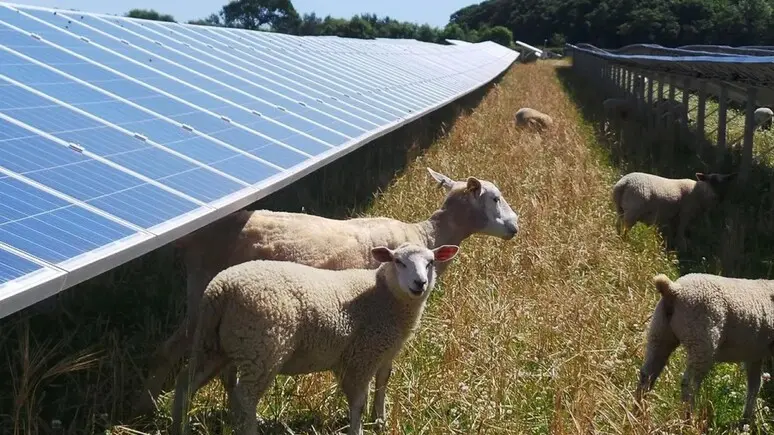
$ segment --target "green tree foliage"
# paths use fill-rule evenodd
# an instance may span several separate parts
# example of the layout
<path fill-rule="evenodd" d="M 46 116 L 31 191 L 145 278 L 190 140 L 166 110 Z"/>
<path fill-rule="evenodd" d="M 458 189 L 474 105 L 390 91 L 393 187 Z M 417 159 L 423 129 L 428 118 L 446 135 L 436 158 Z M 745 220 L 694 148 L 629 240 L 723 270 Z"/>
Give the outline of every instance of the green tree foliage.
<path fill-rule="evenodd" d="M 253 30 L 262 29 L 269 29 L 281 32 L 296 33 L 301 20 L 290 0 L 233 0 L 222 8 L 220 14 L 225 25 L 229 27 L 238 27 Z"/>
<path fill-rule="evenodd" d="M 125 14 L 125 16 L 133 18 L 152 20 L 159 21 L 175 22 L 173 16 L 168 14 L 162 14 L 152 9 L 133 9 Z"/>
<path fill-rule="evenodd" d="M 213 26 L 223 26 L 219 15 L 214 13 L 209 16 L 205 18 L 201 19 L 193 20 L 188 21 L 188 24 L 204 25 Z"/>
<path fill-rule="evenodd" d="M 493 27 L 487 27 L 480 32 L 479 37 L 480 41 L 492 41 L 497 43 L 506 47 L 511 47 L 513 43 L 513 35 L 511 31 L 507 28 L 503 26 L 497 26 Z"/>
<path fill-rule="evenodd" d="M 450 16 L 450 25 L 457 25 L 465 29 L 476 29 L 482 38 L 498 25 L 511 30 L 514 39 L 541 46 L 546 39 L 556 46 L 566 40 L 570 42 L 588 42 L 601 47 L 614 48 L 636 43 L 656 43 L 668 46 L 697 44 L 740 45 L 774 45 L 774 3 L 770 0 L 486 0 L 481 3 L 460 9 Z M 468 39 L 472 39 L 471 32 L 467 31 Z"/>

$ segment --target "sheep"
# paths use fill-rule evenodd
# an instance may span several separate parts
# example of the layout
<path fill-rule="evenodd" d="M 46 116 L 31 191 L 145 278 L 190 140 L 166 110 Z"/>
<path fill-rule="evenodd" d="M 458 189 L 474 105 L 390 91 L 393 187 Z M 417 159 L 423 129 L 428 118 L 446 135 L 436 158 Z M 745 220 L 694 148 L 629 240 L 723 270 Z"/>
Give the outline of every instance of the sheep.
<path fill-rule="evenodd" d="M 553 121 L 550 116 L 535 109 L 525 107 L 518 110 L 515 115 L 515 122 L 517 127 L 529 127 L 536 130 L 541 131 L 548 129 L 553 125 Z"/>
<path fill-rule="evenodd" d="M 755 110 L 754 115 L 755 125 L 758 126 L 762 130 L 770 130 L 772 123 L 772 117 L 774 117 L 774 112 L 770 108 L 764 107 L 760 107 Z"/>
<path fill-rule="evenodd" d="M 674 350 L 682 343 L 687 353 L 687 366 L 682 379 L 682 400 L 687 403 L 689 416 L 694 406 L 694 395 L 699 389 L 704 378 L 716 362 L 744 362 L 747 373 L 747 394 L 743 417 L 748 420 L 753 417 L 756 398 L 760 387 L 762 361 L 771 356 L 771 345 L 774 340 L 774 281 L 731 278 L 707 274 L 692 273 L 683 276 L 674 282 L 661 273 L 654 278 L 655 287 L 661 295 L 650 322 L 645 359 L 640 371 L 639 383 L 635 393 L 637 404 L 641 403 L 643 393 L 651 390 Z"/>
<path fill-rule="evenodd" d="M 292 375 L 333 371 L 349 403 L 350 435 L 362 434 L 361 416 L 366 403 L 370 379 L 376 377 L 376 391 L 371 416 L 379 425 L 384 422 L 386 388 L 393 361 L 419 324 L 428 296 L 434 286 L 436 277 L 435 264 L 447 262 L 456 256 L 459 246 L 443 245 L 431 250 L 421 245 L 406 243 L 394 250 L 383 245 L 370 250 L 373 258 L 381 264 L 378 269 L 327 270 L 296 263 L 266 260 L 257 260 L 233 266 L 218 274 L 207 287 L 199 307 L 199 318 L 194 337 L 194 348 L 188 370 L 182 369 L 178 375 L 173 407 L 173 433 L 179 433 L 189 398 L 224 367 L 233 364 L 239 367 L 241 374 L 238 384 L 230 386 L 228 393 L 230 407 L 237 434 L 255 434 L 257 430 L 255 411 L 258 402 L 277 374 Z"/>
<path fill-rule="evenodd" d="M 627 100 L 619 98 L 608 98 L 603 101 L 602 105 L 605 118 L 616 124 L 620 122 L 625 122 L 633 119 L 635 108 L 631 102 Z M 605 133 L 609 132 L 609 126 L 608 121 L 604 121 L 602 126 Z"/>
<path fill-rule="evenodd" d="M 665 98 L 661 98 L 653 103 L 653 107 L 658 117 L 664 119 L 667 115 L 671 114 L 678 123 L 682 122 L 684 116 L 685 116 L 689 124 L 693 122 L 693 120 L 690 116 L 688 108 L 681 102 Z"/>
<path fill-rule="evenodd" d="M 412 223 L 382 217 L 339 220 L 304 214 L 267 211 L 240 211 L 183 238 L 177 243 L 184 251 L 187 280 L 187 314 L 183 324 L 152 354 L 149 374 L 133 406 L 135 414 L 146 414 L 154 408 L 153 400 L 160 394 L 165 379 L 177 361 L 184 357 L 188 351 L 196 321 L 196 308 L 207 284 L 216 274 L 230 266 L 256 259 L 291 261 L 326 269 L 375 268 L 380 265 L 370 255 L 370 248 L 384 244 L 392 249 L 404 242 L 412 242 L 432 248 L 445 244 L 459 244 L 473 234 L 482 234 L 510 240 L 518 233 L 518 215 L 514 212 L 497 187 L 491 182 L 470 177 L 465 181 L 456 181 L 427 167 L 431 177 L 448 192 L 443 205 L 425 221 Z M 438 272 L 443 273 L 446 265 L 440 264 Z"/>
<path fill-rule="evenodd" d="M 696 181 L 691 179 L 670 179 L 647 173 L 635 172 L 624 175 L 613 187 L 612 197 L 617 213 L 616 229 L 625 237 L 631 227 L 640 222 L 650 225 L 670 226 L 682 250 L 686 247 L 685 234 L 687 227 L 697 216 L 713 207 L 724 198 L 731 182 L 738 174 L 696 173 Z"/>

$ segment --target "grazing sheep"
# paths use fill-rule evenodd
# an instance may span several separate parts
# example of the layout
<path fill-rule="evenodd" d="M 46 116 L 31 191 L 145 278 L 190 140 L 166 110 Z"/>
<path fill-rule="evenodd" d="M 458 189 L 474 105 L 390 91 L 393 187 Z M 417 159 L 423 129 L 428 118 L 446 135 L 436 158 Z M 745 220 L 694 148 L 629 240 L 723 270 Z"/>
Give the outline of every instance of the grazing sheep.
<path fill-rule="evenodd" d="M 515 122 L 518 127 L 529 127 L 533 129 L 541 131 L 549 128 L 553 125 L 553 121 L 550 116 L 532 108 L 520 108 L 515 115 Z"/>
<path fill-rule="evenodd" d="M 687 356 L 687 366 L 682 379 L 682 400 L 689 404 L 688 413 L 692 411 L 694 404 L 694 395 L 699 389 L 704 378 L 716 362 L 744 362 L 747 373 L 747 396 L 743 415 L 746 420 L 753 417 L 755 403 L 761 381 L 761 368 L 763 360 L 771 356 L 771 345 L 774 340 L 774 281 L 730 278 L 707 274 L 688 274 L 673 282 L 663 274 L 654 277 L 655 287 L 662 296 L 651 318 L 645 360 L 640 372 L 639 384 L 634 395 L 639 404 L 643 393 L 649 391 L 667 363 L 670 356 L 680 343 L 684 346 Z"/>
<path fill-rule="evenodd" d="M 676 122 L 682 122 L 682 117 L 686 116 L 689 124 L 693 122 L 687 107 L 681 102 L 664 98 L 663 98 L 653 103 L 654 110 L 659 118 L 665 118 L 668 114 L 672 114 Z"/>
<path fill-rule="evenodd" d="M 453 245 L 443 245 L 431 250 L 415 244 L 404 244 L 393 251 L 384 246 L 371 249 L 372 258 L 381 263 L 378 269 L 325 270 L 290 262 L 256 260 L 231 267 L 220 273 L 210 282 L 201 300 L 192 356 L 188 370 L 180 370 L 173 404 L 173 433 L 179 433 L 189 398 L 226 366 L 233 364 L 242 372 L 238 384 L 229 386 L 229 403 L 238 434 L 257 434 L 255 413 L 258 402 L 277 374 L 292 375 L 333 371 L 349 403 L 350 435 L 362 434 L 361 416 L 367 400 L 369 381 L 376 376 L 376 392 L 371 418 L 382 424 L 385 414 L 385 392 L 393 361 L 406 341 L 417 328 L 429 294 L 436 281 L 435 263 L 449 262 L 460 249 Z"/>
<path fill-rule="evenodd" d="M 230 215 L 181 239 L 177 244 L 184 249 L 187 278 L 187 315 L 184 321 L 171 337 L 160 346 L 152 358 L 150 372 L 143 389 L 134 404 L 134 412 L 140 415 L 154 409 L 153 400 L 161 392 L 164 381 L 176 362 L 188 352 L 196 320 L 196 308 L 207 284 L 216 274 L 230 266 L 256 259 L 290 261 L 325 269 L 376 268 L 380 264 L 372 259 L 370 251 L 373 247 L 382 245 L 394 248 L 405 242 L 412 242 L 432 248 L 445 244 L 458 245 L 472 234 L 483 234 L 509 240 L 518 232 L 518 216 L 511 208 L 497 187 L 491 182 L 470 177 L 465 181 L 455 181 L 429 168 L 429 174 L 448 192 L 443 204 L 427 221 L 407 223 L 385 217 L 339 220 L 304 214 L 267 211 L 241 211 Z M 441 264 L 438 270 L 439 275 L 444 272 L 446 264 Z"/>
<path fill-rule="evenodd" d="M 674 232 L 675 239 L 679 242 L 682 249 L 686 246 L 685 236 L 686 228 L 694 218 L 713 207 L 722 200 L 736 174 L 713 174 L 696 173 L 697 181 L 689 179 L 670 179 L 646 173 L 634 172 L 623 176 L 613 187 L 612 198 L 617 210 L 616 228 L 625 237 L 628 230 L 638 222 L 650 225 L 670 226 Z"/>
<path fill-rule="evenodd" d="M 760 107 L 755 110 L 754 115 L 755 125 L 758 126 L 762 130 L 770 130 L 772 123 L 772 117 L 774 117 L 774 112 L 770 108 L 764 107 Z"/>

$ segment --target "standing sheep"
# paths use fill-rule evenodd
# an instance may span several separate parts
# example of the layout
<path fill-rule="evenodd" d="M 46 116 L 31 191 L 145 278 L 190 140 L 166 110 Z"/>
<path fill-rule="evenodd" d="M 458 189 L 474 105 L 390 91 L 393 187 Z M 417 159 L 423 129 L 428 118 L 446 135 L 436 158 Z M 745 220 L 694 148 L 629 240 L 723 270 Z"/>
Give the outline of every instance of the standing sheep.
<path fill-rule="evenodd" d="M 704 378 L 716 362 L 744 362 L 747 373 L 747 395 L 743 415 L 748 420 L 753 417 L 756 398 L 760 388 L 762 362 L 771 355 L 771 345 L 774 340 L 774 281 L 730 278 L 707 274 L 688 274 L 673 282 L 664 274 L 654 277 L 655 287 L 662 296 L 653 313 L 649 329 L 646 354 L 635 396 L 637 403 L 641 402 L 642 394 L 652 389 L 672 353 L 682 343 L 687 353 L 687 366 L 682 379 L 682 400 L 688 404 L 689 414 L 695 405 L 694 396 L 699 389 Z"/>
<path fill-rule="evenodd" d="M 552 118 L 548 115 L 531 108 L 520 108 L 515 115 L 515 122 L 517 127 L 528 127 L 540 131 L 550 128 L 553 124 Z"/>
<path fill-rule="evenodd" d="M 518 217 L 496 186 L 491 182 L 470 177 L 465 181 L 455 181 L 429 168 L 429 174 L 448 192 L 443 204 L 427 221 L 408 223 L 384 217 L 340 220 L 305 214 L 267 211 L 241 211 L 230 215 L 181 239 L 177 244 L 184 249 L 187 278 L 187 317 L 174 334 L 159 347 L 152 358 L 150 373 L 134 405 L 136 414 L 147 413 L 153 409 L 153 401 L 160 393 L 165 379 L 179 359 L 183 358 L 189 350 L 200 298 L 210 280 L 219 272 L 233 265 L 257 259 L 290 261 L 325 269 L 375 268 L 380 265 L 372 257 L 370 251 L 375 246 L 387 246 L 392 249 L 407 241 L 431 248 L 445 244 L 458 245 L 473 234 L 483 234 L 509 240 L 518 232 Z M 442 274 L 446 265 L 441 263 L 437 273 Z"/>
<path fill-rule="evenodd" d="M 724 198 L 730 183 L 737 174 L 713 174 L 696 173 L 697 181 L 689 179 L 670 179 L 646 173 L 634 172 L 622 177 L 613 187 L 612 196 L 617 212 L 616 228 L 624 237 L 632 226 L 639 222 L 649 225 L 670 226 L 674 236 L 683 250 L 686 246 L 685 234 L 687 226 L 698 216 L 713 207 Z"/>
<path fill-rule="evenodd" d="M 754 115 L 755 125 L 758 126 L 762 130 L 770 130 L 772 123 L 772 117 L 774 117 L 774 112 L 770 108 L 764 107 L 760 107 L 755 110 Z"/>
<path fill-rule="evenodd" d="M 431 250 L 415 244 L 405 244 L 393 251 L 384 246 L 371 249 L 372 257 L 382 265 L 377 269 L 324 270 L 296 263 L 264 260 L 252 261 L 231 267 L 220 273 L 210 282 L 201 300 L 192 356 L 188 370 L 182 369 L 178 377 L 173 408 L 173 433 L 178 434 L 191 397 L 224 367 L 233 364 L 242 372 L 238 384 L 229 386 L 229 402 L 237 434 L 255 435 L 257 430 L 255 414 L 257 403 L 277 374 L 292 375 L 333 371 L 349 403 L 350 435 L 362 434 L 361 416 L 366 404 L 370 379 L 376 376 L 376 391 L 371 418 L 382 424 L 385 415 L 385 393 L 393 361 L 413 332 L 417 329 L 429 294 L 434 286 L 436 277 L 435 264 L 449 261 L 458 253 L 458 246 L 443 245 Z"/>

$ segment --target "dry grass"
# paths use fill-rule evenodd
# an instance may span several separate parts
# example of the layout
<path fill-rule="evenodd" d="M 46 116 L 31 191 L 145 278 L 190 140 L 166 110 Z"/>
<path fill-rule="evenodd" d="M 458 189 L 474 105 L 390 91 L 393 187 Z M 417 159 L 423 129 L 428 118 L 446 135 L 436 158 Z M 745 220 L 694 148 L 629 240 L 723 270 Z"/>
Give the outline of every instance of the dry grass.
<path fill-rule="evenodd" d="M 423 220 L 441 202 L 442 191 L 432 188 L 425 167 L 431 167 L 456 178 L 472 175 L 494 181 L 520 215 L 521 233 L 511 242 L 477 236 L 467 241 L 433 294 L 420 330 L 399 358 L 388 389 L 388 434 L 697 433 L 705 424 L 723 428 L 742 412 L 743 377 L 736 370 L 723 368 L 708 379 L 701 405 L 705 419 L 692 429 L 679 425 L 678 392 L 682 358 L 674 358 L 648 401 L 649 410 L 643 420 L 634 419 L 632 396 L 642 355 L 643 333 L 657 297 L 650 281 L 656 273 L 676 274 L 673 259 L 667 257 L 655 232 L 637 227 L 628 243 L 616 236 L 608 192 L 617 175 L 594 143 L 593 132 L 561 87 L 553 61 L 514 67 L 471 114 L 462 116 L 448 134 L 421 156 L 376 199 L 366 215 L 384 215 L 407 220 Z M 347 425 L 345 403 L 328 374 L 279 379 L 258 407 L 267 433 L 329 433 Z M 215 381 L 197 396 L 194 407 L 195 431 L 200 434 L 225 433 L 224 394 Z M 523 105 L 551 114 L 556 128 L 544 136 L 513 129 L 512 116 Z M 166 431 L 170 396 L 166 394 L 154 422 L 111 427 L 114 434 Z M 115 346 L 106 358 L 119 375 L 132 371 L 132 355 L 125 347 Z M 146 319 L 137 335 L 168 328 L 175 317 Z M 2 347 L 10 358 L 17 351 Z"/>

